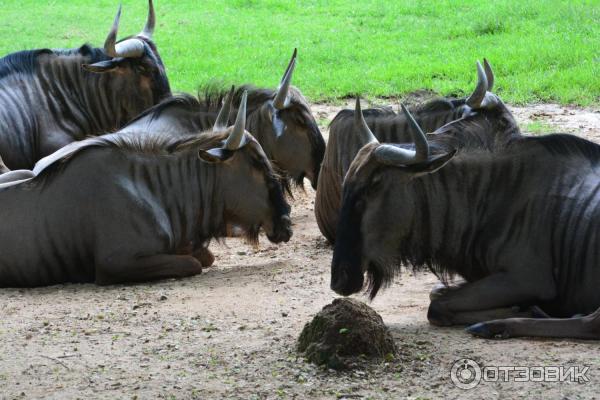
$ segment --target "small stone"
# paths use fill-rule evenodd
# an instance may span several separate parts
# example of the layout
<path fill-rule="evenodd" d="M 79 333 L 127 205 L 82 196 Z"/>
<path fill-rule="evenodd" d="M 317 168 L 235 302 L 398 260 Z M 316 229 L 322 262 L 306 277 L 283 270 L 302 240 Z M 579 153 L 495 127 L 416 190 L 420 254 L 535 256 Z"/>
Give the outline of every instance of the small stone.
<path fill-rule="evenodd" d="M 169 298 L 167 296 L 163 294 L 163 295 L 160 296 L 159 300 L 161 301 L 165 301 Z"/>

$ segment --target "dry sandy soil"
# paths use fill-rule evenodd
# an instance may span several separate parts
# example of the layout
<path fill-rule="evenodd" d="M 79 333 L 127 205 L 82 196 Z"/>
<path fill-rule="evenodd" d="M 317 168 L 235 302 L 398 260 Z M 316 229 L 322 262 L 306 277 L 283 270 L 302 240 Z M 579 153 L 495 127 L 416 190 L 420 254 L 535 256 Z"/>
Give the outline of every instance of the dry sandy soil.
<path fill-rule="evenodd" d="M 382 315 L 402 351 L 394 362 L 366 364 L 363 369 L 350 372 L 323 370 L 307 363 L 295 353 L 296 340 L 304 324 L 335 296 L 329 289 L 329 268 L 332 251 L 320 234 L 313 215 L 314 192 L 308 188 L 305 193 L 298 192 L 293 204 L 294 236 L 290 243 L 275 247 L 263 237 L 258 249 L 234 239 L 212 247 L 217 257 L 215 265 L 195 278 L 131 286 L 98 287 L 91 285 L 68 285 L 29 290 L 0 290 L 0 399 L 45 398 L 212 399 L 229 398 L 252 399 L 296 398 L 300 399 L 421 398 L 495 398 L 591 399 L 600 397 L 600 353 L 598 343 L 570 340 L 542 340 L 520 339 L 501 341 L 474 339 L 459 328 L 438 328 L 427 325 L 428 292 L 437 280 L 429 274 L 403 274 L 394 286 L 383 292 L 370 304 Z M 467 391 L 454 387 L 450 379 L 451 364 L 465 356 L 488 366 L 590 365 L 589 383 L 517 383 L 513 382 L 481 383 L 477 388 Z M 600 114 L 598 110 L 571 108 L 554 105 L 536 105 L 525 108 L 512 107 L 522 126 L 576 133 L 600 142 Z M 316 104 L 314 111 L 323 128 L 341 107 Z"/>

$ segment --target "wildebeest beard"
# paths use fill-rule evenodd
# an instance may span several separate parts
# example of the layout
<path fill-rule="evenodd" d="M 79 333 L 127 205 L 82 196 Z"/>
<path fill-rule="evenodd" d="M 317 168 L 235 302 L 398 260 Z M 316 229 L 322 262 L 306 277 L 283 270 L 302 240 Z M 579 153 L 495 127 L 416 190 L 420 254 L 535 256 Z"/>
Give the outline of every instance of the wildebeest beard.
<path fill-rule="evenodd" d="M 272 224 L 275 231 L 282 217 L 289 214 L 291 208 L 285 200 L 284 194 L 284 190 L 289 191 L 289 187 L 285 187 L 281 176 L 270 166 L 263 159 L 253 159 L 253 166 L 263 171 L 265 174 L 266 185 L 268 189 L 269 201 L 274 210 Z M 241 229 L 243 233 L 242 238 L 249 244 L 253 246 L 258 246 L 259 242 L 259 236 L 262 225 L 260 223 L 252 224 L 245 224 L 238 221 L 239 223 L 228 224 L 224 223 L 220 229 L 222 238 L 236 236 L 232 228 L 237 227 Z M 223 221 L 230 219 L 226 218 Z"/>
<path fill-rule="evenodd" d="M 360 188 L 356 190 L 351 186 L 345 189 L 337 230 L 338 234 L 336 241 L 332 265 L 336 267 L 343 267 L 351 280 L 362 280 L 364 276 L 362 268 L 363 250 L 361 223 L 364 212 L 364 199 L 366 192 L 366 188 Z M 371 300 L 375 297 L 380 289 L 389 286 L 400 269 L 400 265 L 397 258 L 378 254 L 378 258 L 369 260 L 366 271 L 367 282 L 363 284 Z"/>

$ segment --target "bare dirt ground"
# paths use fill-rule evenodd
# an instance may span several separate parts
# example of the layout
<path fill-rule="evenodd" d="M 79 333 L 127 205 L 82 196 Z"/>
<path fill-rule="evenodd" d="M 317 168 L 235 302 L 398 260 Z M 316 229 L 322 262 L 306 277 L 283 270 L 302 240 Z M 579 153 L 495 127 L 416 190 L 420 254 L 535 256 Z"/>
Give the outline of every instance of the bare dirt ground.
<path fill-rule="evenodd" d="M 104 399 L 218 399 L 225 398 L 258 399 L 294 398 L 301 399 L 383 399 L 494 398 L 594 399 L 600 397 L 600 353 L 597 342 L 518 339 L 503 341 L 474 339 L 458 328 L 438 328 L 429 326 L 426 320 L 428 293 L 437 280 L 430 274 L 403 274 L 395 285 L 382 293 L 371 303 L 389 326 L 401 352 L 396 361 L 365 365 L 364 369 L 348 372 L 325 371 L 307 363 L 295 353 L 296 340 L 304 324 L 335 297 L 329 289 L 329 268 L 332 251 L 321 236 L 314 219 L 314 192 L 308 187 L 305 193 L 299 191 L 293 204 L 294 236 L 290 243 L 275 247 L 263 237 L 258 249 L 234 239 L 227 240 L 226 245 L 212 245 L 217 258 L 214 266 L 195 278 L 131 286 L 98 287 L 91 285 L 68 285 L 29 290 L 0 290 L 0 398 Z M 482 382 L 477 388 L 467 391 L 456 388 L 449 379 L 452 363 L 465 356 L 487 366 L 590 366 L 589 383 L 550 383 Z M 551 130 L 575 133 L 600 142 L 600 114 L 598 110 L 572 108 L 546 104 L 512 108 L 523 128 L 531 127 L 538 134 Z M 316 105 L 313 110 L 326 135 L 326 125 L 341 106 Z"/>

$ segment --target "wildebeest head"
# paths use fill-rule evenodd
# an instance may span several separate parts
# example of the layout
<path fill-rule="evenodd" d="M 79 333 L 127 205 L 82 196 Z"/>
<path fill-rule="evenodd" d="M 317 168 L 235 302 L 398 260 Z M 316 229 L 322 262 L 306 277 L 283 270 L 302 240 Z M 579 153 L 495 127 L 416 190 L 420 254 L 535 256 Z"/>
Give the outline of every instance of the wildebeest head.
<path fill-rule="evenodd" d="M 443 126 L 436 130 L 434 135 L 430 136 L 430 141 L 442 145 L 458 148 L 471 148 L 477 146 L 492 149 L 496 146 L 505 144 L 512 137 L 520 134 L 517 122 L 512 114 L 498 96 L 492 92 L 494 77 L 488 62 L 484 58 L 484 66 L 477 62 L 478 83 L 475 90 L 465 101 L 466 109 L 462 117 Z"/>
<path fill-rule="evenodd" d="M 115 86 L 125 93 L 131 93 L 132 103 L 130 111 L 138 110 L 134 114 L 155 104 L 171 94 L 170 88 L 164 65 L 152 38 L 155 29 L 156 19 L 153 2 L 149 0 L 149 10 L 146 25 L 140 33 L 117 42 L 117 36 L 122 7 L 120 6 L 104 45 L 104 51 L 108 59 L 90 64 L 83 65 L 84 69 L 92 73 L 105 74 L 110 74 Z"/>
<path fill-rule="evenodd" d="M 414 143 L 406 144 L 380 144 L 365 123 L 358 100 L 355 116 L 355 124 L 366 145 L 360 150 L 351 164 L 343 184 L 343 197 L 337 232 L 332 268 L 331 288 L 339 294 L 349 295 L 362 289 L 366 271 L 371 298 L 376 295 L 381 286 L 390 283 L 401 261 L 407 261 L 415 266 L 426 265 L 425 244 L 417 241 L 428 236 L 427 229 L 436 222 L 420 215 L 427 220 L 417 220 L 418 211 L 426 212 L 426 207 L 419 207 L 424 196 L 417 195 L 417 186 L 422 193 L 426 174 L 432 176 L 452 159 L 457 151 L 493 151 L 504 146 L 520 133 L 515 119 L 499 97 L 487 90 L 491 87 L 483 67 L 477 62 L 478 76 L 477 90 L 466 100 L 472 110 L 459 119 L 444 125 L 427 138 L 405 107 L 403 111 L 410 124 Z"/>
<path fill-rule="evenodd" d="M 276 243 L 288 241 L 292 235 L 291 222 L 289 215 L 290 208 L 284 197 L 282 186 L 262 148 L 255 138 L 245 130 L 246 120 L 246 112 L 247 92 L 244 91 L 234 126 L 227 127 L 228 117 L 231 105 L 232 94 L 226 97 L 224 105 L 217 118 L 213 131 L 226 134 L 226 139 L 221 147 L 199 151 L 199 156 L 204 162 L 221 165 L 219 179 L 223 194 L 225 219 L 230 225 L 242 227 L 250 241 L 257 241 L 258 231 L 262 227 L 265 231 L 269 240 Z"/>
<path fill-rule="evenodd" d="M 410 197 L 403 195 L 403 191 L 418 177 L 435 172 L 446 164 L 454 156 L 455 151 L 432 154 L 425 135 L 420 129 L 411 130 L 414 144 L 380 144 L 368 127 L 360 109 L 360 102 L 357 98 L 355 122 L 367 144 L 360 150 L 351 165 L 344 182 L 343 197 L 331 270 L 331 288 L 339 294 L 348 295 L 360 291 L 364 285 L 364 272 L 368 274 L 371 297 L 375 296 L 380 287 L 392 279 L 395 269 L 391 267 L 397 260 L 388 258 L 404 235 L 414 228 L 414 205 L 404 201 Z M 404 114 L 418 127 L 403 105 Z M 390 166 L 394 171 L 390 175 Z"/>
<path fill-rule="evenodd" d="M 295 69 L 297 52 L 295 48 L 293 55 L 277 90 L 269 93 L 268 100 L 261 104 L 256 114 L 251 117 L 248 128 L 256 136 L 271 159 L 276 161 L 278 167 L 297 183 L 301 185 L 304 177 L 309 179 L 313 188 L 316 188 L 320 167 L 325 153 L 325 142 L 310 109 L 308 103 L 300 91 L 291 85 L 292 77 Z"/>

